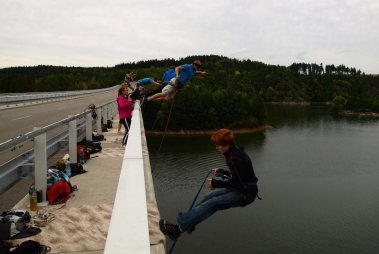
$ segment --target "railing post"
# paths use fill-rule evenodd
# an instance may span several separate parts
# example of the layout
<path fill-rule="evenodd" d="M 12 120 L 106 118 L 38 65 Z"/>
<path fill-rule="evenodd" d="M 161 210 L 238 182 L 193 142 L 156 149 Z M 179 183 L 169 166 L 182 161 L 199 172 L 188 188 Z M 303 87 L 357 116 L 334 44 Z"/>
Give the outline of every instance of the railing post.
<path fill-rule="evenodd" d="M 44 133 L 34 138 L 34 151 L 35 159 L 34 157 L 35 163 L 35 186 L 37 190 L 41 190 L 42 194 L 42 203 L 46 203 L 47 180 L 47 162 L 46 141 L 46 133 Z M 38 127 L 34 127 L 34 131 L 35 130 L 41 129 Z"/>
<path fill-rule="evenodd" d="M 107 120 L 108 120 L 107 116 L 107 112 L 108 106 L 104 106 L 102 112 L 103 112 L 102 116 L 103 114 L 103 124 L 107 124 Z"/>
<path fill-rule="evenodd" d="M 92 117 L 90 113 L 89 112 L 86 116 L 86 140 L 91 141 L 92 141 Z"/>
<path fill-rule="evenodd" d="M 97 117 L 96 126 L 97 134 L 102 134 L 102 123 L 101 119 L 102 117 L 101 112 L 102 112 L 101 108 L 96 108 Z"/>
<path fill-rule="evenodd" d="M 112 105 L 108 105 L 107 108 L 108 119 L 113 120 L 112 111 Z"/>
<path fill-rule="evenodd" d="M 69 153 L 70 163 L 77 163 L 77 129 L 76 120 L 73 120 L 69 122 Z"/>

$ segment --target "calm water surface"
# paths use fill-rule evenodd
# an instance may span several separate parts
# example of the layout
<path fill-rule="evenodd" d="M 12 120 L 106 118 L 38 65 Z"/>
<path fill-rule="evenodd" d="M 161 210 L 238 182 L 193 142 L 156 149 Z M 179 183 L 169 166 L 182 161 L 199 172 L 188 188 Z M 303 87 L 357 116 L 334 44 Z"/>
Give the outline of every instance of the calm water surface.
<path fill-rule="evenodd" d="M 238 144 L 244 147 L 252 159 L 255 171 L 259 179 L 260 196 L 264 199 L 244 208 L 236 208 L 219 212 L 199 225 L 191 235 L 183 234 L 175 248 L 174 253 L 217 253 L 221 254 L 256 253 L 300 253 L 304 254 L 327 253 L 342 254 L 355 253 L 379 253 L 379 120 L 336 118 L 328 114 L 324 107 L 284 106 L 270 106 L 268 122 L 274 127 L 262 133 L 236 135 Z M 160 153 L 156 153 L 161 137 L 148 137 L 148 141 L 157 200 L 162 218 L 174 221 L 178 212 L 188 209 L 200 185 L 210 169 L 214 167 L 226 167 L 223 156 L 217 153 L 207 136 L 167 137 Z M 210 191 L 205 186 L 200 196 Z M 172 242 L 167 240 L 167 250 Z"/>

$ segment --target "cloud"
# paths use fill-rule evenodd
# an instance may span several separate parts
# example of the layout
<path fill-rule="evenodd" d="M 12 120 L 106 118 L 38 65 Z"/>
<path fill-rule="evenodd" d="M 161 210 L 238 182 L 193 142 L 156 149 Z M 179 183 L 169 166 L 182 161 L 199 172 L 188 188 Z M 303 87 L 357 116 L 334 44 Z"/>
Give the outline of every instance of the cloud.
<path fill-rule="evenodd" d="M 375 0 L 322 0 L 318 1 L 298 0 L 279 1 L 275 0 L 228 0 L 210 1 L 194 0 L 189 2 L 178 0 L 110 0 L 106 2 L 97 0 L 73 0 L 57 1 L 45 0 L 33 1 L 14 0 L 0 2 L 0 21 L 2 25 L 0 29 L 0 67 L 44 64 L 86 66 L 107 66 L 125 62 L 150 59 L 177 58 L 195 54 L 217 54 L 231 57 L 248 58 L 270 64 L 288 65 L 299 60 L 307 62 L 328 63 L 334 61 L 359 68 L 368 73 L 379 72 L 379 51 L 377 47 L 379 40 L 379 33 L 375 32 L 379 26 L 379 3 Z"/>

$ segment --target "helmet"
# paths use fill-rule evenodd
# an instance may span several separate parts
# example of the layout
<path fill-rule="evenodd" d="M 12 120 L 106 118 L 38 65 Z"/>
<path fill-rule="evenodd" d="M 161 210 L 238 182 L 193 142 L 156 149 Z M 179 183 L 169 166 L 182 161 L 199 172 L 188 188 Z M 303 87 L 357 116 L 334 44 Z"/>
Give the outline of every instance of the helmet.
<path fill-rule="evenodd" d="M 63 159 L 59 159 L 56 163 L 56 167 L 57 169 L 63 171 L 61 170 L 65 170 L 66 166 L 65 161 Z"/>

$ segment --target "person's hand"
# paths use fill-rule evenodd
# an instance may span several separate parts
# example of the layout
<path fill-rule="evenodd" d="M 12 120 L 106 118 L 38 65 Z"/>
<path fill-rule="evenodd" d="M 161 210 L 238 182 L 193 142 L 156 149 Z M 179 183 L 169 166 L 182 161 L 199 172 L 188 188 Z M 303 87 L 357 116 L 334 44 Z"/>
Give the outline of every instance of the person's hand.
<path fill-rule="evenodd" d="M 217 176 L 219 173 L 219 168 L 213 168 L 211 171 L 211 172 L 213 176 Z"/>
<path fill-rule="evenodd" d="M 206 77 L 208 73 L 204 71 L 200 72 L 201 75 L 205 77 L 205 75 Z"/>
<path fill-rule="evenodd" d="M 213 190 L 214 188 L 212 184 L 212 178 L 208 178 L 207 181 L 208 181 L 208 185 L 209 189 Z"/>

